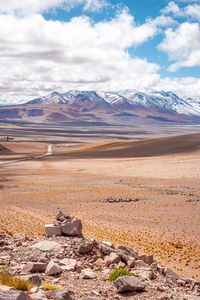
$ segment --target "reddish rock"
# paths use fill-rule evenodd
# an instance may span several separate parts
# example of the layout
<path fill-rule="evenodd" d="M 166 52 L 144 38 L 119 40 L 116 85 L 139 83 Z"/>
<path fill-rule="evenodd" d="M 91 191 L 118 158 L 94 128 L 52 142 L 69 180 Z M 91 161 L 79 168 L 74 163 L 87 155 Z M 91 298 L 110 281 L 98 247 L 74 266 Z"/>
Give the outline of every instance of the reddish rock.
<path fill-rule="evenodd" d="M 31 272 L 32 273 L 40 272 L 44 272 L 46 268 L 47 264 L 46 263 L 38 262 L 28 262 L 23 269 L 23 272 L 27 273 Z"/>
<path fill-rule="evenodd" d="M 147 264 L 142 260 L 136 260 L 135 262 L 135 266 L 133 267 L 138 268 L 149 268 L 149 265 Z"/>
<path fill-rule="evenodd" d="M 78 220 L 67 221 L 62 223 L 61 228 L 62 233 L 69 236 L 78 236 L 82 235 L 82 224 L 80 219 L 76 219 Z"/>
<path fill-rule="evenodd" d="M 47 266 L 45 274 L 49 276 L 58 274 L 62 272 L 62 270 L 59 266 L 59 265 L 52 261 L 51 260 Z"/>
<path fill-rule="evenodd" d="M 118 264 L 120 261 L 120 256 L 118 255 L 114 252 L 111 253 L 107 256 L 105 256 L 104 260 L 106 264 L 106 266 L 110 266 L 108 265 L 113 264 L 115 263 Z"/>

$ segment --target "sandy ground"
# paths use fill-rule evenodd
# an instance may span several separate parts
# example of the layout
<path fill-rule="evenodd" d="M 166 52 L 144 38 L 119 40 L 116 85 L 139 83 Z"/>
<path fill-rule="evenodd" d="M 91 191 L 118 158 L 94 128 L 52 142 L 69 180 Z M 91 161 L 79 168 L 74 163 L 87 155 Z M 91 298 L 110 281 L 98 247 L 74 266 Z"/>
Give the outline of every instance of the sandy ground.
<path fill-rule="evenodd" d="M 0 166 L 0 231 L 16 236 L 34 236 L 43 234 L 43 227 L 45 223 L 49 222 L 59 209 L 82 219 L 85 237 L 94 237 L 100 240 L 108 240 L 117 245 L 124 244 L 131 246 L 140 252 L 152 253 L 161 264 L 170 266 L 183 276 L 193 277 L 200 280 L 200 200 L 200 177 L 200 163 L 199 136 L 186 136 L 184 140 L 188 147 L 173 153 L 159 155 L 147 157 L 136 157 L 137 151 L 133 151 L 133 157 L 126 155 L 130 149 L 135 149 L 135 142 L 131 142 L 127 153 L 127 144 L 103 141 L 95 145 L 80 143 L 78 147 L 76 143 L 54 144 L 53 150 L 57 155 L 41 159 L 5 165 Z M 13 151 L 13 156 L 34 152 L 46 151 L 47 143 L 21 143 L 8 143 L 3 145 Z M 121 203 L 102 203 L 101 201 L 109 197 L 116 198 L 138 198 L 139 202 Z M 116 158 L 115 152 L 120 149 L 124 157 Z M 160 139 L 152 143 L 154 148 L 160 144 Z M 87 158 L 86 152 L 93 153 L 92 158 Z M 180 140 L 175 139 L 171 145 Z M 7 154 L 3 154 L 0 159 Z"/>

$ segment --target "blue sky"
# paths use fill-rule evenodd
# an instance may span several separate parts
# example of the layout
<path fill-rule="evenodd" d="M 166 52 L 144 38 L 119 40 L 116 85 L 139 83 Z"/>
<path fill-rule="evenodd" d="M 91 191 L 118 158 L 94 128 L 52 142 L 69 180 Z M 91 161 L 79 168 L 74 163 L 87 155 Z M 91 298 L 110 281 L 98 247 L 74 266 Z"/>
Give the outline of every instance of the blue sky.
<path fill-rule="evenodd" d="M 12 102 L 26 101 L 40 95 L 44 95 L 56 90 L 60 92 L 64 92 L 70 89 L 94 90 L 112 90 L 131 89 L 143 91 L 162 90 L 171 90 L 184 98 L 192 97 L 200 100 L 200 5 L 198 0 L 180 0 L 176 1 L 158 0 L 145 0 L 141 1 L 127 0 L 122 1 L 108 0 L 21 0 L 9 1 L 0 0 L 0 39 L 1 43 L 0 52 L 0 99 Z"/>

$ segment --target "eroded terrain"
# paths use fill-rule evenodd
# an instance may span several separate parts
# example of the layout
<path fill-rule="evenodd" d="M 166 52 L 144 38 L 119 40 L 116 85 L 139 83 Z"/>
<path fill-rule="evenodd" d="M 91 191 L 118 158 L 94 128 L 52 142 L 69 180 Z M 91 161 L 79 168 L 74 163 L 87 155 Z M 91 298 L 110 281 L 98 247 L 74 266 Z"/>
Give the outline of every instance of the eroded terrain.
<path fill-rule="evenodd" d="M 147 145 L 138 145 L 138 138 L 142 140 L 142 136 L 127 135 L 125 143 L 120 135 L 114 139 L 107 135 L 96 138 L 65 137 L 52 139 L 52 136 L 23 136 L 19 134 L 13 141 L 0 143 L 8 152 L 2 150 L 0 156 L 1 161 L 45 152 L 49 143 L 53 143 L 53 155 L 48 157 L 3 165 L 0 166 L 0 231 L 15 236 L 42 236 L 44 224 L 50 222 L 56 210 L 60 209 L 82 219 L 84 227 L 83 233 L 87 237 L 94 237 L 100 240 L 111 240 L 115 245 L 124 244 L 128 245 L 139 251 L 153 254 L 160 263 L 170 266 L 182 276 L 190 276 L 200 280 L 200 241 L 199 237 L 200 229 L 200 155 L 199 134 L 191 135 L 186 135 L 181 139 L 187 147 L 180 147 L 180 137 L 175 138 L 155 139 Z M 139 199 L 137 202 L 101 202 L 108 198 L 116 199 L 121 198 Z M 129 139 L 136 141 L 127 144 Z M 169 147 L 168 151 L 164 151 L 165 147 Z"/>

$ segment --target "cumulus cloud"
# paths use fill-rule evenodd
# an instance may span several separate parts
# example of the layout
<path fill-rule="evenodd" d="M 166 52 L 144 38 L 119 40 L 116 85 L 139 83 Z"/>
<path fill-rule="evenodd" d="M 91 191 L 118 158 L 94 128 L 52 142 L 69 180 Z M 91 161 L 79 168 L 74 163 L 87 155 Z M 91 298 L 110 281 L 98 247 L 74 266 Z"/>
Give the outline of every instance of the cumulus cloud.
<path fill-rule="evenodd" d="M 187 67 L 200 66 L 200 28 L 198 23 L 190 23 L 186 22 L 181 24 L 180 24 L 178 28 L 173 31 L 171 28 L 167 29 L 165 33 L 165 37 L 161 44 L 160 43 L 159 48 L 163 51 L 167 52 L 170 60 L 176 61 L 170 65 L 169 70 L 171 71 L 175 71 L 182 67 Z"/>
<path fill-rule="evenodd" d="M 165 14 L 171 14 L 169 13 L 178 14 L 180 13 L 180 9 L 179 7 L 175 2 L 171 1 L 167 4 L 167 6 L 162 9 L 161 12 Z"/>
<path fill-rule="evenodd" d="M 185 9 L 185 14 L 188 16 L 190 16 L 194 19 L 200 20 L 200 5 L 196 4 L 192 5 L 188 5 Z"/>
<path fill-rule="evenodd" d="M 184 90 L 184 83 L 175 79 L 176 85 L 171 81 L 161 79 L 158 73 L 160 67 L 156 64 L 129 54 L 129 49 L 136 47 L 154 37 L 161 31 L 176 23 L 170 16 L 162 15 L 154 19 L 147 19 L 145 23 L 138 26 L 135 22 L 134 18 L 127 9 L 120 11 L 112 20 L 106 20 L 95 23 L 89 17 L 83 16 L 73 18 L 67 22 L 63 22 L 52 20 L 47 20 L 39 13 L 65 4 L 65 9 L 69 9 L 74 5 L 82 5 L 84 10 L 99 10 L 106 6 L 108 2 L 101 0 L 45 0 L 41 1 L 35 0 L 8 0 L 7 2 L 0 0 L 0 82 L 1 98 L 15 101 L 27 100 L 56 90 L 63 92 L 69 89 L 77 89 L 114 90 L 130 88 L 141 90 L 148 90 L 156 87 L 166 89 L 172 86 L 174 92 L 179 91 L 179 87 Z M 187 29 L 193 33 L 190 41 L 188 32 L 187 39 L 191 47 L 188 51 L 185 44 L 185 53 L 180 60 L 176 54 L 180 49 L 180 45 L 171 50 L 167 46 L 168 41 L 172 46 L 172 40 L 181 34 L 185 29 L 180 28 L 176 30 L 168 29 L 164 40 L 160 46 L 162 50 L 167 52 L 171 58 L 180 64 L 196 64 L 198 59 L 197 51 L 199 46 L 193 45 L 199 29 L 191 27 Z M 190 81 L 187 86 L 187 91 L 193 88 L 194 83 Z M 185 57 L 191 53 L 190 59 Z M 171 66 L 177 70 L 178 66 Z"/>
<path fill-rule="evenodd" d="M 132 87 L 140 89 L 151 86 L 160 78 L 157 73 L 159 66 L 146 60 L 130 56 L 128 49 L 144 42 L 155 35 L 159 27 L 170 21 L 168 17 L 155 20 L 149 20 L 144 24 L 140 26 L 136 26 L 134 19 L 125 9 L 111 20 L 94 23 L 88 17 L 84 16 L 77 17 L 72 19 L 68 22 L 64 22 L 49 20 L 45 20 L 43 16 L 38 14 L 30 15 L 20 18 L 13 15 L 4 14 L 0 16 L 0 56 L 1 66 L 0 79 L 1 97 L 5 99 L 7 92 L 14 99 L 18 97 L 20 93 L 26 97 L 30 98 L 39 94 L 54 90 L 64 91 L 70 88 L 97 89 L 114 89 Z"/>
<path fill-rule="evenodd" d="M 185 6 L 180 8 L 178 4 L 173 1 L 170 1 L 167 5 L 167 6 L 162 9 L 161 12 L 164 14 L 173 14 L 173 16 L 180 17 L 189 17 L 196 20 L 200 20 L 200 5 L 195 3 L 191 4 Z M 191 3 L 195 1 L 193 1 L 187 1 L 184 3 Z"/>
<path fill-rule="evenodd" d="M 83 5 L 83 10 L 88 11 L 98 11 L 107 6 L 109 5 L 108 1 L 104 0 L 41 0 L 10 0 L 4 1 L 6 0 L 0 0 L 0 13 L 9 14 L 15 14 L 19 16 L 22 16 L 30 14 L 38 13 L 42 13 L 54 8 L 61 7 L 64 9 L 69 10 L 79 5 Z"/>

